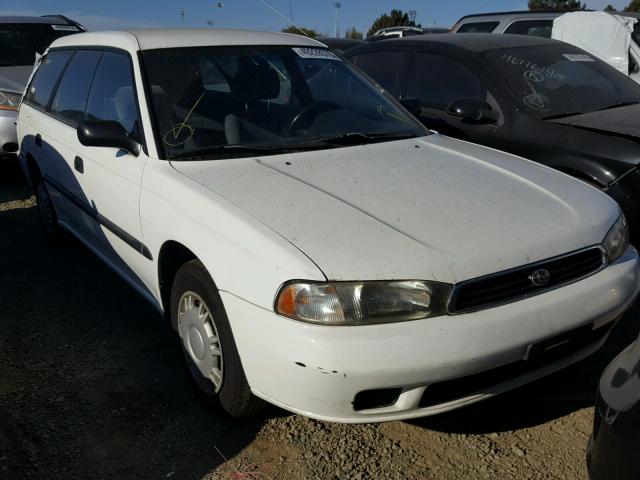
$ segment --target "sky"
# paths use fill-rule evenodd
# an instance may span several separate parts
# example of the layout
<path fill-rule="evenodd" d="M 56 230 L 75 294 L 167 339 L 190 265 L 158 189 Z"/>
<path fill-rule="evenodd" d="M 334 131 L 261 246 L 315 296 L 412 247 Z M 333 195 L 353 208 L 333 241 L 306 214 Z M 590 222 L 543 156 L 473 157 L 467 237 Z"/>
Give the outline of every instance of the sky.
<path fill-rule="evenodd" d="M 267 31 L 278 31 L 289 24 L 287 18 L 293 17 L 293 21 L 298 25 L 312 28 L 322 34 L 333 35 L 336 17 L 335 0 L 107 0 L 0 0 L 0 15 L 35 15 L 61 13 L 78 21 L 92 30 L 162 27 L 240 28 Z M 473 13 L 527 9 L 527 0 L 339 0 L 338 19 L 339 32 L 343 33 L 346 28 L 353 26 L 365 32 L 379 15 L 395 8 L 407 11 L 416 11 L 416 21 L 425 26 L 433 25 L 451 27 L 461 16 Z M 601 10 L 609 3 L 621 10 L 629 0 L 587 0 L 588 8 Z"/>

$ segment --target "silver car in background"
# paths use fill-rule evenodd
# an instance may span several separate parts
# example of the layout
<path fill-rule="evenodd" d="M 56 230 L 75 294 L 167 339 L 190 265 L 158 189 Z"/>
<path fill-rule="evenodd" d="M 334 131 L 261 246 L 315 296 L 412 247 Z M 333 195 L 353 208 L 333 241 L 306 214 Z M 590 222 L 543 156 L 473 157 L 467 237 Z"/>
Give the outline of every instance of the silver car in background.
<path fill-rule="evenodd" d="M 33 68 L 37 54 L 43 53 L 52 41 L 62 36 L 85 31 L 83 26 L 61 15 L 38 17 L 16 16 L 0 16 L 0 158 L 7 157 L 14 157 L 18 149 L 16 130 L 17 112 L 24 90 Z"/>

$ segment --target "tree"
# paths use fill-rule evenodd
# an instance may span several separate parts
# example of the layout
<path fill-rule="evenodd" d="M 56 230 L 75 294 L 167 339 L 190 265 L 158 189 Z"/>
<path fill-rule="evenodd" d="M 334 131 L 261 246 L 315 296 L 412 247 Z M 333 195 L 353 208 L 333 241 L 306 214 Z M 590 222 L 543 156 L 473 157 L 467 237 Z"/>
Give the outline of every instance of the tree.
<path fill-rule="evenodd" d="M 610 4 L 608 4 L 604 9 L 605 12 L 615 12 L 616 10 L 614 6 Z"/>
<path fill-rule="evenodd" d="M 579 0 L 529 0 L 528 5 L 530 10 L 558 10 L 562 11 L 581 10 L 586 10 L 586 4 L 582 4 Z"/>
<path fill-rule="evenodd" d="M 362 32 L 357 30 L 355 26 L 348 28 L 345 32 L 345 38 L 356 39 L 363 39 L 363 34 Z"/>
<path fill-rule="evenodd" d="M 631 2 L 625 7 L 625 11 L 636 12 L 640 12 L 640 0 L 631 0 Z"/>
<path fill-rule="evenodd" d="M 298 27 L 291 25 L 281 30 L 284 33 L 288 33 L 292 34 L 303 35 L 311 38 L 315 38 L 318 36 L 318 32 L 310 28 Z"/>
<path fill-rule="evenodd" d="M 421 25 L 410 19 L 409 14 L 397 9 L 393 9 L 389 14 L 384 13 L 375 20 L 372 25 L 366 36 L 370 36 L 380 29 L 399 26 L 406 26 L 421 27 Z"/>

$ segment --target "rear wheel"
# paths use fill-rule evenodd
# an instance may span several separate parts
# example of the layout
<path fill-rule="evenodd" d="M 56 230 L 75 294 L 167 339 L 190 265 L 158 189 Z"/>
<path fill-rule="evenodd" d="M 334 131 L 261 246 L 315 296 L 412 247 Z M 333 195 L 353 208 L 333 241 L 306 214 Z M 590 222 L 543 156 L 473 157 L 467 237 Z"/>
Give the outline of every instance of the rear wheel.
<path fill-rule="evenodd" d="M 173 283 L 171 295 L 171 319 L 180 339 L 179 344 L 194 387 L 201 398 L 209 405 L 219 408 L 233 417 L 244 417 L 258 410 L 264 404 L 261 400 L 253 396 L 245 376 L 226 313 L 216 287 L 203 265 L 197 260 L 192 260 L 184 265 L 178 270 Z"/>
<path fill-rule="evenodd" d="M 39 176 L 34 179 L 34 190 L 39 214 L 45 235 L 48 241 L 55 244 L 61 244 L 65 238 L 65 233 L 58 223 L 58 217 L 43 178 Z"/>

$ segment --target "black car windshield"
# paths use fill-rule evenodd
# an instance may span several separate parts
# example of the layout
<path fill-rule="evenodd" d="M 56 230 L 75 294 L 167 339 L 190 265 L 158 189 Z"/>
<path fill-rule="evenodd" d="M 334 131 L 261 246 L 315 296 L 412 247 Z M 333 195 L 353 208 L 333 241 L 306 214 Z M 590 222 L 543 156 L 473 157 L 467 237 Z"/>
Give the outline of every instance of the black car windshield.
<path fill-rule="evenodd" d="M 567 45 L 540 45 L 533 48 L 525 47 L 491 50 L 485 54 L 489 65 L 518 102 L 537 118 L 546 119 L 565 117 L 582 113 L 586 113 L 640 102 L 640 85 L 600 60 L 583 51 Z"/>
<path fill-rule="evenodd" d="M 428 131 L 409 114 L 397 105 L 393 99 L 362 76 L 348 63 L 325 48 L 300 48 L 287 46 L 243 47 L 196 47 L 149 50 L 143 52 L 143 62 L 160 154 L 169 159 L 212 159 L 328 148 L 428 135 Z"/>
<path fill-rule="evenodd" d="M 40 23 L 0 23 L 0 67 L 33 65 L 35 62 L 35 53 L 42 54 L 53 41 L 59 37 L 79 32 L 80 28 L 70 25 L 59 25 Z"/>

